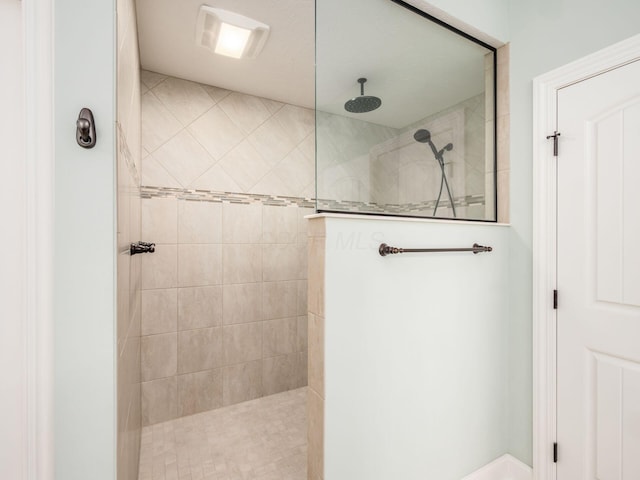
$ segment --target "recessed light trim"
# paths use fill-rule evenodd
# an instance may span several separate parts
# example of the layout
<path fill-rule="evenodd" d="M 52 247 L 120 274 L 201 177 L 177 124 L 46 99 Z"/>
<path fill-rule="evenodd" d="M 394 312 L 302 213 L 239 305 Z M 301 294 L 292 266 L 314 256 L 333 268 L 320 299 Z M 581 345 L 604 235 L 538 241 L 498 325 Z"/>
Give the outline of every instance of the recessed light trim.
<path fill-rule="evenodd" d="M 265 44 L 269 34 L 270 27 L 265 24 L 244 16 L 229 11 L 208 6 L 202 5 L 199 12 L 196 28 L 196 44 L 212 51 L 217 54 L 234 58 L 255 58 L 261 51 Z"/>

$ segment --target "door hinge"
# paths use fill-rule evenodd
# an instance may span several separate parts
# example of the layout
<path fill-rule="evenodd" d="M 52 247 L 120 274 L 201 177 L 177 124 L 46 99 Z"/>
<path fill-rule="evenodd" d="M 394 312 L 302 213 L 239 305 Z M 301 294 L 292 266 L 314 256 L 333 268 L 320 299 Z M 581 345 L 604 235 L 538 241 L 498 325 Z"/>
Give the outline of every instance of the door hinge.
<path fill-rule="evenodd" d="M 562 134 L 556 131 L 555 130 L 553 135 L 549 135 L 545 138 L 549 139 L 553 138 L 553 154 L 556 158 L 558 155 L 558 137 Z"/>
<path fill-rule="evenodd" d="M 557 443 L 554 443 L 553 446 L 553 462 L 556 463 L 557 463 L 558 459 L 558 447 Z"/>
<path fill-rule="evenodd" d="M 555 290 L 553 292 L 553 309 L 557 309 L 558 307 L 558 292 L 559 291 Z"/>

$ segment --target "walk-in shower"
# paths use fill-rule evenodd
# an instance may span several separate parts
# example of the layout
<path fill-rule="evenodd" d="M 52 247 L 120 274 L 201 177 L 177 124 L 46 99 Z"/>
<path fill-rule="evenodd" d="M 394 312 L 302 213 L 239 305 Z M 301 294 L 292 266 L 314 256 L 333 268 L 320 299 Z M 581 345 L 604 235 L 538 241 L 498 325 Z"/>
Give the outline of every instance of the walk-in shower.
<path fill-rule="evenodd" d="M 428 15 L 402 2 L 356 0 L 348 3 L 331 0 L 323 0 L 317 9 L 316 94 L 317 210 L 324 212 L 353 212 L 369 214 L 496 221 L 495 157 L 495 48 L 439 22 L 430 21 Z M 359 78 L 361 96 L 345 100 L 353 96 L 353 78 Z M 429 54 L 425 56 L 424 49 L 407 48 L 408 44 L 429 46 Z M 429 153 L 421 143 L 429 144 L 436 161 L 427 161 Z M 345 45 L 343 38 L 350 38 L 349 44 Z"/>

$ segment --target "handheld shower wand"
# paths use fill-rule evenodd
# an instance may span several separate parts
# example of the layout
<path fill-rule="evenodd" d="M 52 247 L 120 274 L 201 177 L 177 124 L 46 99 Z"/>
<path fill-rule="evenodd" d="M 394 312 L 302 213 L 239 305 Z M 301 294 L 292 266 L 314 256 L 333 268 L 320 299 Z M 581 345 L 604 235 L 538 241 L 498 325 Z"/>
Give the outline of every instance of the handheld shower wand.
<path fill-rule="evenodd" d="M 443 186 L 446 187 L 454 218 L 458 217 L 457 216 L 452 193 L 448 182 L 444 166 L 445 165 L 443 155 L 445 151 L 451 151 L 453 148 L 453 144 L 449 143 L 440 150 L 439 151 L 431 140 L 431 135 L 429 131 L 425 129 L 419 129 L 414 134 L 414 139 L 420 143 L 428 143 L 441 169 L 441 180 L 439 192 L 434 209 L 433 215 L 435 216 L 439 205 L 443 190 Z"/>

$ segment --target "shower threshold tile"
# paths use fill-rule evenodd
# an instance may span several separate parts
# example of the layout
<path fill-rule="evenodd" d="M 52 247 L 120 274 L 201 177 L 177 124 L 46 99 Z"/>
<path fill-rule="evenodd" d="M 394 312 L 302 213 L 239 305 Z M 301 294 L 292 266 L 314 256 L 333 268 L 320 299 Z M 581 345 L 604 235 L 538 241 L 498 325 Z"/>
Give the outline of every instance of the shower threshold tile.
<path fill-rule="evenodd" d="M 293 390 L 149 426 L 143 427 L 138 480 L 307 480 L 306 387 Z"/>

